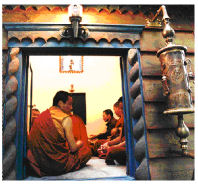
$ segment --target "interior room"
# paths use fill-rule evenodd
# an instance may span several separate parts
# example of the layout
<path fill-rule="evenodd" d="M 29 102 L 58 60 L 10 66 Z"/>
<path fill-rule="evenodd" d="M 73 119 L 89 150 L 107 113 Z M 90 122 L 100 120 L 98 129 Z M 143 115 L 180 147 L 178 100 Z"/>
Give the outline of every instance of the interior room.
<path fill-rule="evenodd" d="M 102 114 L 105 109 L 111 109 L 114 113 L 113 108 L 114 103 L 122 96 L 122 83 L 120 65 L 120 58 L 117 56 L 73 56 L 69 55 L 65 56 L 29 56 L 28 83 L 28 99 L 27 122 L 27 136 L 31 128 L 30 116 L 32 113 L 29 108 L 36 109 L 41 112 L 52 106 L 52 99 L 57 91 L 62 90 L 74 93 L 85 95 L 85 115 L 84 124 L 85 122 L 88 137 L 102 133 L 106 131 L 106 124 L 103 119 Z M 54 177 L 42 177 L 45 179 L 81 179 L 106 178 L 126 176 L 126 166 L 117 164 L 115 165 L 106 165 L 104 159 L 100 159 L 97 157 L 92 157 L 85 167 L 78 171 L 69 173 Z M 29 177 L 26 179 L 38 179 L 35 177 Z M 118 118 L 115 113 L 113 117 Z"/>

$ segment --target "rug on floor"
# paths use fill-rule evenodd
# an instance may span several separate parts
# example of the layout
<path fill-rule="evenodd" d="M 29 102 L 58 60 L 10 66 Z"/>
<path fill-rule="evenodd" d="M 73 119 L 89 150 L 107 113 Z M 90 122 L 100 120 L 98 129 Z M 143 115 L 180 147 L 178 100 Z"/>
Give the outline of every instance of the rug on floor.
<path fill-rule="evenodd" d="M 116 177 L 121 177 L 126 176 L 126 166 L 122 165 L 117 165 L 119 164 L 113 165 L 106 165 L 105 161 L 106 160 L 95 157 L 92 157 L 88 162 L 86 166 L 83 168 L 77 171 L 72 172 L 65 174 L 57 176 L 46 176 L 41 178 L 33 177 L 29 176 L 31 177 L 26 178 L 26 180 L 62 180 L 66 179 L 70 180 L 89 179 L 107 178 Z"/>

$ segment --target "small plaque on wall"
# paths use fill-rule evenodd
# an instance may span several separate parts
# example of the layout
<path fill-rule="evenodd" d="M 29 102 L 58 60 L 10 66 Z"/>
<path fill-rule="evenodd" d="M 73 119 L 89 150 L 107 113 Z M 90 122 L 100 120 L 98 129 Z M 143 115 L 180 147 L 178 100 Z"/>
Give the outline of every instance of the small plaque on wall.
<path fill-rule="evenodd" d="M 62 73 L 82 73 L 83 71 L 83 56 L 59 56 L 59 72 Z"/>

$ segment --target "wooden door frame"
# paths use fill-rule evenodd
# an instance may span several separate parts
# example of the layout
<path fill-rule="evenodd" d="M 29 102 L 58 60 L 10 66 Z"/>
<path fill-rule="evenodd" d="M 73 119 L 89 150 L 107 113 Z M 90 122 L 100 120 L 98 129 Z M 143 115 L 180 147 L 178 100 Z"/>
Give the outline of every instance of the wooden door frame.
<path fill-rule="evenodd" d="M 20 31 L 23 33 L 24 30 L 32 29 L 35 30 L 42 29 L 46 26 L 25 24 L 26 25 L 16 24 L 5 24 L 4 27 L 10 32 L 13 37 L 10 37 L 8 44 L 9 50 L 10 52 L 12 48 L 19 48 L 19 58 L 21 69 L 18 74 L 19 84 L 17 93 L 18 95 L 17 99 L 19 100 L 20 104 L 18 104 L 16 114 L 15 112 L 15 117 L 17 121 L 17 129 L 16 142 L 17 154 L 16 159 L 17 179 L 25 179 L 25 168 L 23 159 L 26 155 L 25 147 L 26 145 L 26 134 L 24 131 L 25 127 L 24 120 L 24 114 L 26 117 L 27 106 L 26 89 L 27 77 L 28 57 L 31 55 L 62 55 L 66 53 L 72 55 L 90 55 L 101 56 L 99 55 L 108 56 L 121 56 L 122 86 L 122 91 L 124 102 L 124 116 L 126 139 L 130 138 L 130 142 L 126 142 L 127 146 L 128 161 L 127 166 L 127 175 L 133 177 L 135 176 L 136 164 L 134 153 L 134 143 L 133 138 L 132 131 L 128 132 L 128 130 L 131 126 L 130 110 L 128 85 L 127 68 L 127 57 L 129 49 L 134 48 L 138 49 L 140 48 L 138 40 L 135 42 L 130 42 L 130 39 L 123 39 L 122 43 L 118 40 L 118 36 L 123 37 L 117 33 L 123 32 L 123 36 L 127 32 L 131 33 L 140 34 L 145 26 L 133 25 L 87 25 L 93 30 L 102 30 L 101 33 L 112 30 L 116 30 L 115 37 L 109 43 L 107 39 L 101 38 L 98 42 L 93 42 L 93 40 L 89 40 L 83 43 L 81 41 L 77 41 L 73 43 L 64 41 L 64 45 L 57 45 L 56 39 L 50 37 L 43 46 L 43 40 L 39 38 L 34 40 L 35 42 L 31 43 L 30 38 L 24 38 L 19 42 L 15 36 L 14 38 L 14 30 Z M 51 28 L 58 25 L 47 25 L 48 28 Z M 19 95 L 23 92 L 21 96 Z"/>

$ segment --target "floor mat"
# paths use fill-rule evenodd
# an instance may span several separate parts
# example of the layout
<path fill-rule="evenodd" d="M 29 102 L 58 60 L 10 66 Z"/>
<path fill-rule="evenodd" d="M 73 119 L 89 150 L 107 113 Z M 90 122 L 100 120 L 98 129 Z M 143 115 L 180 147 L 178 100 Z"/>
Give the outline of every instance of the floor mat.
<path fill-rule="evenodd" d="M 57 176 L 46 176 L 41 178 L 31 177 L 26 178 L 26 180 L 62 180 L 66 179 L 70 180 L 91 179 L 106 178 L 117 177 L 121 177 L 126 176 L 126 166 L 115 164 L 117 165 L 106 165 L 105 161 L 104 159 L 100 159 L 96 157 L 92 157 L 88 162 L 86 166 L 83 168 L 77 171 Z"/>

